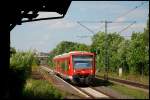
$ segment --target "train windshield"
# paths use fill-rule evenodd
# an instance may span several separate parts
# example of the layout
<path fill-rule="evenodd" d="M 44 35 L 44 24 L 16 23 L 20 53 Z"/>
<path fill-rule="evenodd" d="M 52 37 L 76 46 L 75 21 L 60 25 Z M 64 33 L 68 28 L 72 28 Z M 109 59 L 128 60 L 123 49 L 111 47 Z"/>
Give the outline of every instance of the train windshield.
<path fill-rule="evenodd" d="M 87 68 L 91 68 L 92 66 L 93 56 L 87 56 L 83 55 L 85 56 L 73 56 L 73 63 L 74 69 Z"/>

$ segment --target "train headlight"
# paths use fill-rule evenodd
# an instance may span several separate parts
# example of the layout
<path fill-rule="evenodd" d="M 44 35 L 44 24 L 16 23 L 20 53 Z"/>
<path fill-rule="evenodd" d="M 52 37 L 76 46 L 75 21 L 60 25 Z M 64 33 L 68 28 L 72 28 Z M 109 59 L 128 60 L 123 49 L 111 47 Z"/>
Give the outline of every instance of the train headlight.
<path fill-rule="evenodd" d="M 91 70 L 91 73 L 93 73 L 93 70 Z"/>
<path fill-rule="evenodd" d="M 85 73 L 85 71 L 81 71 L 81 73 Z"/>
<path fill-rule="evenodd" d="M 76 72 L 74 69 L 74 74 Z"/>

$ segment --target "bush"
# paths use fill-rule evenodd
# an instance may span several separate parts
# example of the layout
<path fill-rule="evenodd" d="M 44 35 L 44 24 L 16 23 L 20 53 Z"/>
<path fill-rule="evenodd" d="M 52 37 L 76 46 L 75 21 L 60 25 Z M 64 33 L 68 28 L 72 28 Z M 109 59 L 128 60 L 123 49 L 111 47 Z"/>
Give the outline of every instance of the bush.
<path fill-rule="evenodd" d="M 21 96 L 22 94 L 21 93 L 22 89 L 24 86 L 26 79 L 30 76 L 31 72 L 31 70 L 32 62 L 34 58 L 32 52 L 18 52 L 14 54 L 13 54 L 11 58 L 10 59 L 9 74 L 9 78 L 8 83 L 9 81 L 9 97 L 14 98 L 22 97 Z"/>
<path fill-rule="evenodd" d="M 33 99 L 63 99 L 63 97 L 59 91 L 48 82 L 45 80 L 37 80 L 29 79 L 28 81 L 27 79 L 27 84 L 25 86 L 23 90 L 23 96 L 24 98 Z"/>

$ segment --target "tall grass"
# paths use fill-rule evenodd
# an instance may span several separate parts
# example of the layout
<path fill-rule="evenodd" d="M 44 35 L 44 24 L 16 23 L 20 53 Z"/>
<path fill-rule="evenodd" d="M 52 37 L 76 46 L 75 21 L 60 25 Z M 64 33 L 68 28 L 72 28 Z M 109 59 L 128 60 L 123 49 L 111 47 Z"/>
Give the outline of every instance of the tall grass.
<path fill-rule="evenodd" d="M 17 52 L 11 56 L 10 60 L 9 73 L 9 81 L 8 79 L 9 85 L 9 97 L 12 98 L 18 98 L 22 96 L 21 92 L 23 88 L 27 78 L 30 76 L 31 72 L 31 68 L 34 57 L 32 52 L 30 51 L 28 52 Z"/>
<path fill-rule="evenodd" d="M 45 80 L 40 80 L 28 79 L 25 86 L 23 90 L 23 97 L 29 99 L 27 98 L 34 99 L 63 99 L 63 95 L 61 95 L 61 93 L 54 87 L 48 82 Z"/>
<path fill-rule="evenodd" d="M 142 75 L 144 76 L 136 74 L 123 73 L 121 77 L 119 77 L 119 73 L 118 72 L 114 72 L 110 71 L 108 73 L 108 77 L 117 78 L 121 79 L 128 80 L 143 84 L 149 84 L 149 76 L 148 76 Z M 107 73 L 103 70 L 100 70 L 97 74 L 98 75 L 103 76 L 105 76 L 103 75 Z"/>
<path fill-rule="evenodd" d="M 17 70 L 26 70 L 24 69 L 29 68 L 29 70 L 31 66 L 34 58 L 32 52 L 30 51 L 28 52 L 17 52 L 16 54 L 12 55 L 12 57 L 10 59 L 10 69 Z"/>
<path fill-rule="evenodd" d="M 112 84 L 114 85 L 108 86 L 121 94 L 129 96 L 135 99 L 149 99 L 149 93 L 144 92 L 140 90 L 134 89 L 132 89 L 128 87 L 122 85 L 116 84 Z"/>

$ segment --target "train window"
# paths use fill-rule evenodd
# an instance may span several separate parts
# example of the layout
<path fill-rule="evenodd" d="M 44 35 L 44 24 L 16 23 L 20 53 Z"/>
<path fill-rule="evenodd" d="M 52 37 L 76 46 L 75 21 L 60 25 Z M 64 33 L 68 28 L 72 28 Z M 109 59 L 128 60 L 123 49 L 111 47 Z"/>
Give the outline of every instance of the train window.
<path fill-rule="evenodd" d="M 74 69 L 83 68 L 91 68 L 92 67 L 93 57 L 94 56 L 88 56 L 85 55 L 81 56 L 73 56 L 73 65 Z"/>

